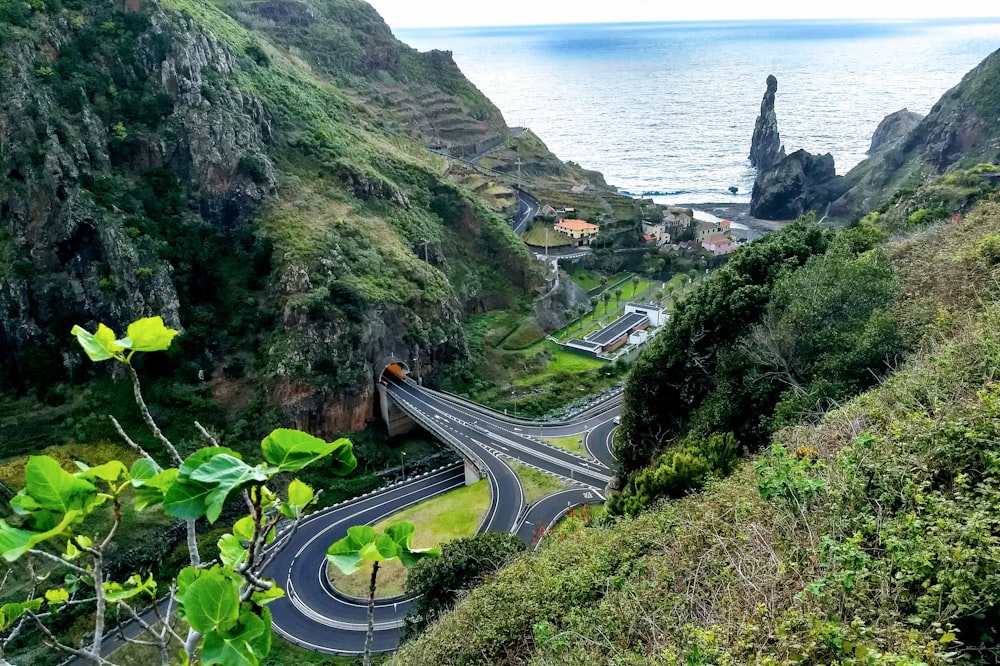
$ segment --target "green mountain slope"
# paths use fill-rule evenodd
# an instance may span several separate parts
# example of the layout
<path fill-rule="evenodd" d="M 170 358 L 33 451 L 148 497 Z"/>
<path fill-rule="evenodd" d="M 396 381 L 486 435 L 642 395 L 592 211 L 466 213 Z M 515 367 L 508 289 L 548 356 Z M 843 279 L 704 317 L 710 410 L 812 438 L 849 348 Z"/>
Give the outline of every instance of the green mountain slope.
<path fill-rule="evenodd" d="M 1000 160 L 1000 126 L 997 122 L 996 109 L 1000 102 L 1000 51 L 996 51 L 965 76 L 961 82 L 943 95 L 923 120 L 901 141 L 885 147 L 863 161 L 845 175 L 837 189 L 848 190 L 830 205 L 829 214 L 846 219 L 856 218 L 883 205 L 896 190 L 903 187 L 915 188 L 925 177 L 941 174 L 954 167 L 969 167 L 981 163 L 995 163 Z"/>
<path fill-rule="evenodd" d="M 381 359 L 393 352 L 430 371 L 466 357 L 461 321 L 469 313 L 519 304 L 537 280 L 528 254 L 503 219 L 446 179 L 447 160 L 423 149 L 428 137 L 445 136 L 457 147 L 496 136 L 506 128 L 499 113 L 461 74 L 445 54 L 420 55 L 394 40 L 375 12 L 363 2 L 226 4 L 224 8 L 199 0 L 112 3 L 53 0 L 32 5 L 3 0 L 0 7 L 0 307 L 0 376 L 5 387 L 44 395 L 56 383 L 91 371 L 62 349 L 71 324 L 122 324 L 155 313 L 185 332 L 171 361 L 189 381 L 235 382 L 257 396 L 257 406 L 278 409 L 284 421 L 320 434 L 360 428 L 372 414 L 373 376 Z M 436 95 L 449 110 L 407 137 L 381 128 L 411 123 L 403 107 L 432 108 L 421 95 Z M 452 135 L 432 125 L 446 116 L 468 126 Z M 304 26 L 296 13 L 316 19 Z"/>
<path fill-rule="evenodd" d="M 711 480 L 698 495 L 662 502 L 637 516 L 548 539 L 540 551 L 518 559 L 397 655 L 399 664 L 896 664 L 995 663 L 1000 640 L 1000 454 L 997 370 L 1000 290 L 994 277 L 1000 252 L 1000 202 L 991 195 L 960 222 L 926 228 L 883 247 L 900 287 L 895 316 L 912 342 L 913 354 L 878 386 L 815 417 L 811 422 L 788 426 L 775 434 L 770 451 L 740 465 L 725 480 Z"/>

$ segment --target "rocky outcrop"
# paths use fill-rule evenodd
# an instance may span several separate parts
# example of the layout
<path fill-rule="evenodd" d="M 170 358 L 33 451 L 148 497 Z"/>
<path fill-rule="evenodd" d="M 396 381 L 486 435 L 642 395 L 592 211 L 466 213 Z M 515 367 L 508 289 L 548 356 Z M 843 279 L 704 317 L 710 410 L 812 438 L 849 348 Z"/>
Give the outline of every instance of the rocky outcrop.
<path fill-rule="evenodd" d="M 811 210 L 817 210 L 830 201 L 832 192 L 836 189 L 838 183 L 832 154 L 813 155 L 804 150 L 799 150 L 792 153 L 767 170 L 760 173 L 755 181 L 750 206 L 750 216 L 768 220 L 787 220 L 796 219 Z"/>
<path fill-rule="evenodd" d="M 766 90 L 761 103 L 760 113 L 755 124 L 749 157 L 752 166 L 758 169 L 758 172 L 765 171 L 786 156 L 779 136 L 774 105 L 777 86 L 777 79 L 772 75 L 768 75 L 766 82 Z"/>
<path fill-rule="evenodd" d="M 550 290 L 534 304 L 533 311 L 534 317 L 540 328 L 546 331 L 552 331 L 566 326 L 578 310 L 590 307 L 590 301 L 587 293 L 566 274 L 561 274 L 559 278 L 558 286 Z"/>
<path fill-rule="evenodd" d="M 880 207 L 901 187 L 915 187 L 928 175 L 945 173 L 951 167 L 1000 162 L 1000 124 L 996 111 L 1000 106 L 1000 51 L 996 51 L 963 77 L 961 82 L 942 96 L 927 115 L 908 133 L 894 144 L 884 146 L 844 175 L 844 193 L 832 202 L 829 215 L 848 220 L 856 218 Z"/>
<path fill-rule="evenodd" d="M 866 153 L 870 155 L 885 146 L 892 146 L 899 142 L 916 127 L 923 118 L 922 115 L 904 108 L 886 116 L 879 124 L 873 135 L 870 147 Z"/>
<path fill-rule="evenodd" d="M 86 35 L 87 27 L 38 15 L 37 21 L 45 24 L 34 39 L 0 39 L 0 75 L 5 91 L 0 102 L 0 230 L 7 265 L 0 270 L 0 364 L 17 370 L 1 374 L 16 382 L 51 360 L 26 365 L 25 356 L 31 349 L 45 349 L 52 335 L 62 337 L 74 322 L 92 326 L 99 320 L 117 327 L 142 316 L 161 314 L 170 326 L 183 330 L 173 271 L 159 247 L 176 239 L 158 239 L 145 220 L 145 213 L 179 190 L 188 195 L 191 209 L 183 214 L 219 229 L 232 229 L 250 218 L 274 189 L 275 177 L 267 145 L 272 130 L 262 104 L 223 78 L 233 74 L 234 59 L 213 36 L 177 24 L 179 18 L 154 9 L 144 15 L 129 15 L 129 51 L 96 48 Z M 143 195 L 150 199 L 141 203 L 131 196 L 138 179 L 154 184 Z M 82 49 L 88 49 L 89 61 L 81 63 Z"/>

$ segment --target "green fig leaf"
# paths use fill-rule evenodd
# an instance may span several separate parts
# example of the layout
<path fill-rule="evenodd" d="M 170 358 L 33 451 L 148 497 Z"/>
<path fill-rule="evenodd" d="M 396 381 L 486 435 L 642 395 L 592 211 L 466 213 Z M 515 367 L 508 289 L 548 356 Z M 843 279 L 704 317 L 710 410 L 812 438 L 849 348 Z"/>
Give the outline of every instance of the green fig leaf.
<path fill-rule="evenodd" d="M 297 471 L 323 457 L 332 456 L 334 474 L 345 475 L 354 469 L 357 464 L 350 441 L 342 438 L 331 443 L 298 430 L 286 429 L 276 429 L 261 442 L 263 457 L 269 463 L 277 466 L 282 471 Z"/>
<path fill-rule="evenodd" d="M 157 316 L 138 320 L 129 325 L 124 340 L 118 341 L 125 346 L 126 341 L 130 350 L 147 352 L 152 351 L 160 351 L 168 349 L 174 337 L 178 334 L 177 330 L 167 328 L 160 316 Z"/>
<path fill-rule="evenodd" d="M 239 616 L 239 579 L 233 574 L 217 566 L 207 570 L 196 570 L 194 575 L 189 574 L 182 580 L 179 576 L 177 594 L 178 612 L 194 630 L 204 633 L 215 631 L 225 631 L 235 624 Z M 184 571 L 191 571 L 190 567 Z"/>
<path fill-rule="evenodd" d="M 4 631 L 11 626 L 27 612 L 30 611 L 34 612 L 40 610 L 42 599 L 33 599 L 23 602 L 18 602 L 8 603 L 0 606 L 0 631 Z"/>
<path fill-rule="evenodd" d="M 92 334 L 76 324 L 71 330 L 71 334 L 75 336 L 87 355 L 92 361 L 97 362 L 113 358 L 117 358 L 124 361 L 124 352 L 126 348 L 115 339 L 116 335 L 112 330 L 103 324 L 99 324 L 97 332 Z"/>

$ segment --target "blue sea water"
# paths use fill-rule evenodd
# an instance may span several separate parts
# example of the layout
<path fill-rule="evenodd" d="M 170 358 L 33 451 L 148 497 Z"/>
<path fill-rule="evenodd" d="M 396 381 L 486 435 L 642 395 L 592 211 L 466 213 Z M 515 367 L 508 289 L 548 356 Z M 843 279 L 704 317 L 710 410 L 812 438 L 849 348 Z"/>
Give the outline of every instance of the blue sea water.
<path fill-rule="evenodd" d="M 465 75 L 501 109 L 509 125 L 530 127 L 559 157 L 602 172 L 610 183 L 632 193 L 662 192 L 657 201 L 695 203 L 749 200 L 754 174 L 746 158 L 768 73 L 778 77 L 776 111 L 780 135 L 788 152 L 803 148 L 813 153 L 833 153 L 838 173 L 843 173 L 863 159 L 877 124 L 886 115 L 904 107 L 925 115 L 939 98 L 987 55 L 1000 47 L 1000 18 L 976 20 L 700 22 L 674 23 L 605 24 L 397 30 L 397 36 L 418 50 L 449 49 Z M 735 198 L 727 191 L 731 185 L 741 189 Z"/>

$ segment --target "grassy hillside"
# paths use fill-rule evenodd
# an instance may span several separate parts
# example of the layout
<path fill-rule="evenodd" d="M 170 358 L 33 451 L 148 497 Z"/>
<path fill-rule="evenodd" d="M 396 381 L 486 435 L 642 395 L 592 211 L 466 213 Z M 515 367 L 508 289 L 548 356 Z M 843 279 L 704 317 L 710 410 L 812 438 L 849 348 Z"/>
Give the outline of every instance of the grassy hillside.
<path fill-rule="evenodd" d="M 362 428 L 372 413 L 374 374 L 385 355 L 398 352 L 428 370 L 445 368 L 468 355 L 461 320 L 483 310 L 524 307 L 537 280 L 530 256 L 503 219 L 470 191 L 447 180 L 448 161 L 425 150 L 422 132 L 399 134 L 389 125 L 408 122 L 399 105 L 430 109 L 422 95 L 437 95 L 451 120 L 468 119 L 472 143 L 500 133 L 503 118 L 443 54 L 423 56 L 395 40 L 372 8 L 363 2 L 216 4 L 203 0 L 116 5 L 70 0 L 28 5 L 5 2 L 0 8 L 0 74 L 12 91 L 0 104 L 0 309 L 0 375 L 5 390 L 62 409 L 71 393 L 65 383 L 89 380 L 90 366 L 63 352 L 65 336 L 75 322 L 94 327 L 99 320 L 118 328 L 140 316 L 158 314 L 184 332 L 170 358 L 150 371 L 195 384 L 222 403 L 222 427 L 242 419 L 253 425 L 290 424 L 324 435 Z"/>
<path fill-rule="evenodd" d="M 995 280 L 1000 234 L 1000 203 L 991 196 L 959 223 L 925 228 L 884 248 L 900 283 L 899 318 L 915 349 L 906 362 L 876 387 L 825 412 L 812 423 L 785 427 L 774 436 L 768 451 L 739 464 L 728 478 L 712 481 L 697 495 L 663 502 L 639 516 L 581 530 L 516 561 L 397 655 L 400 664 L 903 664 L 996 663 L 1000 643 L 1000 388 L 996 378 L 1000 355 L 1000 288 Z"/>

